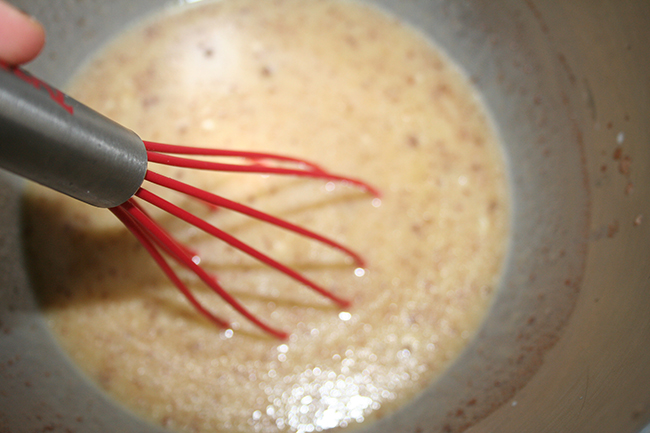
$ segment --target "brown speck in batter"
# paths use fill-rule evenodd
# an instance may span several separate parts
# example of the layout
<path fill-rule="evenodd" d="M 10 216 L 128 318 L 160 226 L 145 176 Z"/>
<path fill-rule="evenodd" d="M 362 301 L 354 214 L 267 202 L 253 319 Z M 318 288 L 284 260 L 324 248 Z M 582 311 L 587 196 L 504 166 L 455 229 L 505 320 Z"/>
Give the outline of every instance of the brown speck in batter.
<path fill-rule="evenodd" d="M 415 135 L 408 135 L 407 140 L 407 144 L 412 148 L 416 148 L 420 145 L 418 137 Z"/>
<path fill-rule="evenodd" d="M 608 237 L 612 238 L 618 233 L 619 229 L 619 224 L 616 220 L 614 221 L 608 225 L 607 234 Z"/>
<path fill-rule="evenodd" d="M 270 67 L 266 66 L 265 66 L 260 69 L 260 75 L 263 77 L 268 78 L 272 75 L 272 71 Z"/>
<path fill-rule="evenodd" d="M 632 161 L 631 157 L 630 157 L 626 155 L 624 156 L 623 156 L 619 164 L 619 169 L 620 173 L 626 176 L 629 176 L 631 172 L 631 167 Z"/>

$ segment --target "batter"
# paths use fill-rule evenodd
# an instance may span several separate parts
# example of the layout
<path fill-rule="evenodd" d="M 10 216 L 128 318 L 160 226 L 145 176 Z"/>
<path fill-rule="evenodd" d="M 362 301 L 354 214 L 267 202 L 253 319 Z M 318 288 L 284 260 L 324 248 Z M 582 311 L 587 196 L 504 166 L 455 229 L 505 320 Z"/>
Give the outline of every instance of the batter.
<path fill-rule="evenodd" d="M 179 179 L 324 233 L 362 253 L 368 269 L 356 269 L 343 255 L 318 244 L 224 210 L 215 210 L 175 195 L 171 199 L 228 232 L 248 242 L 353 302 L 351 309 L 342 311 L 301 285 L 165 214 L 155 212 L 153 217 L 199 253 L 206 268 L 217 275 L 222 285 L 266 321 L 292 333 L 287 342 L 272 339 L 246 322 L 191 275 L 180 272 L 206 307 L 233 322 L 231 330 L 218 329 L 194 310 L 111 213 L 35 187 L 26 196 L 26 236 L 35 285 L 49 325 L 69 355 L 92 380 L 126 407 L 152 422 L 180 432 L 307 432 L 354 425 L 384 416 L 410 400 L 445 370 L 474 334 L 490 304 L 503 259 L 508 230 L 508 204 L 503 162 L 497 139 L 467 79 L 424 37 L 386 14 L 358 3 L 308 0 L 228 0 L 174 8 L 125 33 L 85 65 L 69 86 L 71 95 L 137 132 L 143 139 L 170 143 L 276 152 L 311 159 L 333 171 L 364 179 L 385 193 L 380 202 L 352 187 L 312 180 L 155 168 Z"/>

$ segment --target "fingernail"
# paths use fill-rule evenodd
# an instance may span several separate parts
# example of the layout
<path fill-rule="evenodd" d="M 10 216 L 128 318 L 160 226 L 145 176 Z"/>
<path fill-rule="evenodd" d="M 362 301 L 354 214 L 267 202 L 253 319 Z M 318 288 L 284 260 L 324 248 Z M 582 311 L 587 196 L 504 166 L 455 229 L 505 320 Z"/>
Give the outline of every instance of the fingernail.
<path fill-rule="evenodd" d="M 39 22 L 39 21 L 35 16 L 20 8 L 16 8 L 17 12 L 18 11 L 26 17 L 35 22 Z"/>
<path fill-rule="evenodd" d="M 1 1 L 2 1 L 8 5 L 12 8 L 26 17 L 34 21 L 38 22 L 38 20 L 31 14 L 20 7 L 2 0 L 0 0 Z"/>

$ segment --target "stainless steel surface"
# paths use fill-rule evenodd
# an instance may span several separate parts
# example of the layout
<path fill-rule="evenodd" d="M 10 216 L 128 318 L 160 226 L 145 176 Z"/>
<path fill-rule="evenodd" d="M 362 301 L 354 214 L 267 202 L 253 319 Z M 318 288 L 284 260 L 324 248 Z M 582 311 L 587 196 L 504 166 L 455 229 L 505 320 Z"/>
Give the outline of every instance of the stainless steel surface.
<path fill-rule="evenodd" d="M 115 207 L 127 201 L 141 187 L 147 168 L 147 154 L 143 143 L 136 134 L 105 117 L 23 70 L 0 64 L 0 167 L 95 206 L 104 207 Z"/>
<path fill-rule="evenodd" d="M 502 138 L 509 171 L 513 209 L 513 233 L 502 283 L 490 316 L 473 342 L 444 376 L 407 407 L 367 428 L 374 432 L 638 432 L 650 419 L 650 197 L 650 57 L 646 54 L 650 41 L 650 3 L 643 1 L 580 1 L 504 0 L 499 2 L 435 0 L 382 0 L 377 3 L 428 34 L 468 72 L 493 116 L 493 121 Z M 49 335 L 32 298 L 22 258 L 19 231 L 19 184 L 5 175 L 1 189 L 0 236 L 0 418 L 0 426 L 11 432 L 32 431 L 52 425 L 61 431 L 94 432 L 109 431 L 140 432 L 159 431 L 120 408 L 77 373 Z M 83 58 L 119 28 L 166 3 L 154 1 L 22 0 L 15 2 L 44 21 L 49 33 L 49 48 L 29 69 L 60 86 Z"/>

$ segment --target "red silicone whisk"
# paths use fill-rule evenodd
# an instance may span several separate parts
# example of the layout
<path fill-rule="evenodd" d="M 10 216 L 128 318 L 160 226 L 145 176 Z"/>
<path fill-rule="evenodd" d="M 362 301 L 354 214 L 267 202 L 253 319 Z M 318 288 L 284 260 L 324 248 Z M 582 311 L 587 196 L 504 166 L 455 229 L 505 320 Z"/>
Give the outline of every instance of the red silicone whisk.
<path fill-rule="evenodd" d="M 197 300 L 169 263 L 169 259 L 190 270 L 237 311 L 261 329 L 277 338 L 286 338 L 288 334 L 265 323 L 221 287 L 216 278 L 201 267 L 192 252 L 154 221 L 138 202 L 147 202 L 197 227 L 310 288 L 341 306 L 347 306 L 350 302 L 220 229 L 148 190 L 146 184 L 154 184 L 186 194 L 199 200 L 249 216 L 325 244 L 352 258 L 358 267 L 365 266 L 361 256 L 331 239 L 289 222 L 149 170 L 149 163 L 153 163 L 205 170 L 298 176 L 344 182 L 358 187 L 377 197 L 379 192 L 363 181 L 334 174 L 305 160 L 267 153 L 238 151 L 179 146 L 143 141 L 134 133 L 101 115 L 19 68 L 0 63 L 0 167 L 93 205 L 110 209 L 135 236 L 178 289 L 199 312 L 219 326 L 228 327 L 228 322 L 214 315 Z M 231 158 L 237 162 L 231 164 L 193 158 L 193 156 Z"/>

